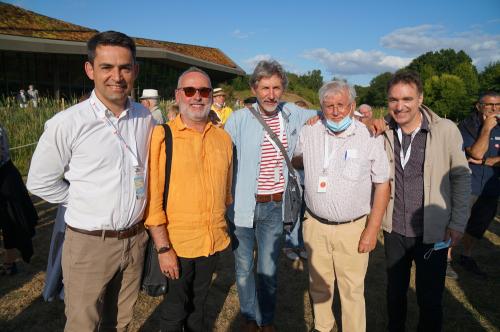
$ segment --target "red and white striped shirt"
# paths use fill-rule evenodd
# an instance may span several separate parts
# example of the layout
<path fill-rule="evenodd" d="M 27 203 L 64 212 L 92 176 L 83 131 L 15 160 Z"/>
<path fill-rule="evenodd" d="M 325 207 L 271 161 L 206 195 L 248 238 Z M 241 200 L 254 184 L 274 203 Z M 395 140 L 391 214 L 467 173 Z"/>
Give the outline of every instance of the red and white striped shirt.
<path fill-rule="evenodd" d="M 276 193 L 283 192 L 285 187 L 285 182 L 283 174 L 283 158 L 281 152 L 274 147 L 270 140 L 269 136 L 266 131 L 265 134 L 264 139 L 261 145 L 261 155 L 260 170 L 258 180 L 258 194 L 262 194 L 266 195 Z M 288 145 L 285 127 L 279 111 L 277 114 L 271 116 L 261 115 L 267 124 L 280 139 L 286 150 Z"/>

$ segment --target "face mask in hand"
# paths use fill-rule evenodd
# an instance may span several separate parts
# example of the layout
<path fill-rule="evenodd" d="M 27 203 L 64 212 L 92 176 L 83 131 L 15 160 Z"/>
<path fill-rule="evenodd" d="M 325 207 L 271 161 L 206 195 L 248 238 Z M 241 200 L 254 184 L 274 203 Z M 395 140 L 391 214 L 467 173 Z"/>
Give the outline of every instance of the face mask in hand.
<path fill-rule="evenodd" d="M 425 260 L 429 259 L 433 251 L 435 251 L 445 249 L 449 247 L 451 243 L 451 237 L 448 241 L 444 241 L 438 242 L 434 244 L 433 248 L 431 248 L 425 253 L 424 258 Z"/>

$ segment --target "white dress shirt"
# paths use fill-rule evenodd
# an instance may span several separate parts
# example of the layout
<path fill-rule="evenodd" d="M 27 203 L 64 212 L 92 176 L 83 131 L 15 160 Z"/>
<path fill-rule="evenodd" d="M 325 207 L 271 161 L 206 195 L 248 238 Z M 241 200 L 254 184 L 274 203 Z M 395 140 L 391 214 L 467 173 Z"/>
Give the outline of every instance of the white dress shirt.
<path fill-rule="evenodd" d="M 146 203 L 147 187 L 143 197 L 137 197 L 134 182 L 136 174 L 136 165 L 144 171 L 144 185 L 147 185 L 147 168 L 150 136 L 153 126 L 152 118 L 150 112 L 140 104 L 129 101 L 126 108 L 117 119 L 92 92 L 89 99 L 57 114 L 46 123 L 44 132 L 40 138 L 32 158 L 26 187 L 35 195 L 51 203 L 64 203 L 67 207 L 65 221 L 70 226 L 87 230 L 120 230 L 128 228 L 142 219 Z"/>

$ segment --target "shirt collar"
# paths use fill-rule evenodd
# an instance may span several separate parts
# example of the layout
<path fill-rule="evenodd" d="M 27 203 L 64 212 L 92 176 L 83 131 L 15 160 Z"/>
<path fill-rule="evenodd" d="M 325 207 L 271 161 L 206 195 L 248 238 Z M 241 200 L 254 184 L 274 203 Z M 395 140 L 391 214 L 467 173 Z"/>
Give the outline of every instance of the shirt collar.
<path fill-rule="evenodd" d="M 89 98 L 90 103 L 94 106 L 94 109 L 99 117 L 114 117 L 114 115 L 100 100 L 95 93 L 95 90 L 93 90 L 90 97 Z M 134 108 L 133 104 L 129 98 L 127 98 L 126 106 L 123 112 L 121 113 L 119 118 L 121 118 L 127 116 L 129 112 L 133 113 Z"/>
<path fill-rule="evenodd" d="M 422 117 L 422 121 L 420 126 L 420 130 L 428 132 L 429 130 L 429 121 L 425 115 L 421 110 L 420 113 Z M 391 116 L 391 118 L 388 124 L 388 125 L 390 129 L 397 130 L 398 126 L 397 124 Z"/>
<path fill-rule="evenodd" d="M 189 128 L 188 128 L 182 120 L 180 114 L 178 114 L 172 122 L 175 127 L 180 131 L 187 130 L 191 129 Z M 211 121 L 208 121 L 206 125 L 205 126 L 204 133 L 208 131 L 213 125 Z"/>

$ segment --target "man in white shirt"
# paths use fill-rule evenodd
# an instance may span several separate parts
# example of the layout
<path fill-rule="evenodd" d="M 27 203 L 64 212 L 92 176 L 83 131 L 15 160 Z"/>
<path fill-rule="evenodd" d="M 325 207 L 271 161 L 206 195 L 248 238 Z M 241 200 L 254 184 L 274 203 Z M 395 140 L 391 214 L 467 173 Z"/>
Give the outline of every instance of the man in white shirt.
<path fill-rule="evenodd" d="M 142 221 L 146 200 L 146 175 L 149 141 L 153 123 L 150 112 L 138 103 L 134 103 L 128 98 L 138 72 L 138 65 L 135 59 L 135 43 L 131 38 L 119 32 L 107 31 L 95 35 L 87 42 L 88 60 L 85 64 L 86 75 L 96 84 L 89 99 L 57 114 L 47 122 L 32 159 L 27 185 L 32 193 L 52 203 L 59 203 L 67 206 L 65 217 L 67 227 L 62 257 L 63 277 L 65 288 L 66 322 L 65 331 L 126 330 L 132 318 L 133 308 L 138 295 L 147 237 Z"/>
<path fill-rule="evenodd" d="M 310 296 L 313 304 L 315 331 L 328 332 L 332 330 L 335 322 L 332 310 L 332 304 L 334 293 L 334 281 L 338 285 L 342 309 L 342 326 L 345 331 L 361 332 L 366 331 L 366 324 L 364 290 L 364 280 L 368 264 L 369 252 L 375 248 L 382 218 L 389 200 L 389 165 L 384 149 L 382 137 L 375 138 L 371 136 L 365 125 L 353 118 L 356 94 L 353 87 L 341 80 L 335 80 L 325 84 L 319 91 L 320 101 L 324 119 L 311 126 L 304 126 L 301 131 L 295 153 L 294 163 L 298 166 L 303 162 L 305 177 L 305 199 L 307 208 L 306 219 L 303 224 L 303 237 L 308 256 Z M 373 202 L 371 202 L 373 184 L 374 188 Z"/>

